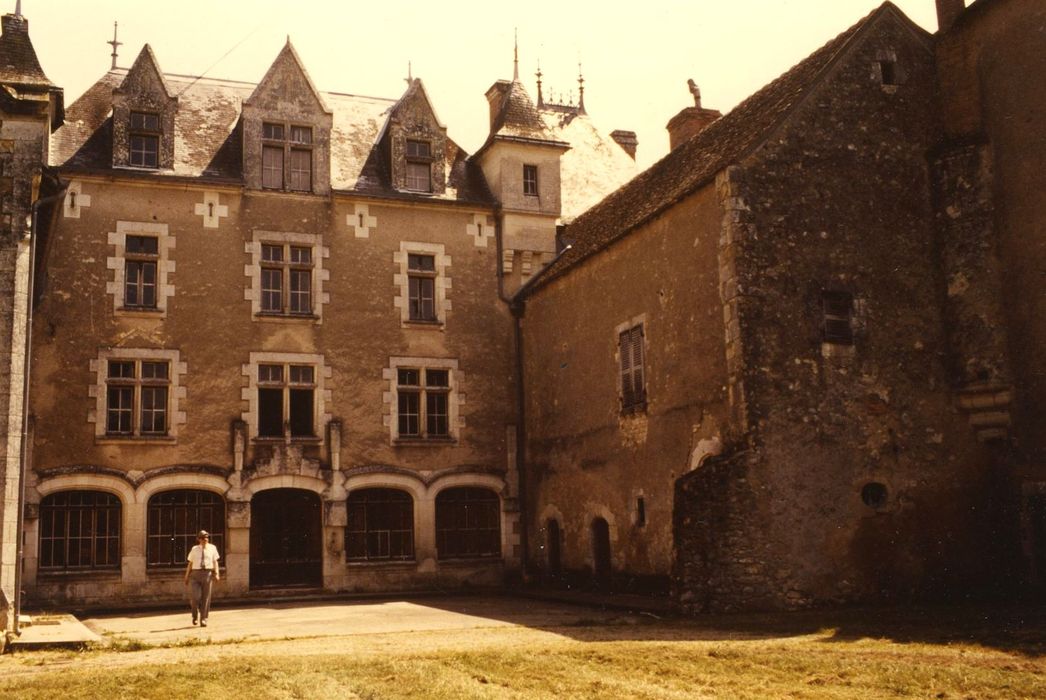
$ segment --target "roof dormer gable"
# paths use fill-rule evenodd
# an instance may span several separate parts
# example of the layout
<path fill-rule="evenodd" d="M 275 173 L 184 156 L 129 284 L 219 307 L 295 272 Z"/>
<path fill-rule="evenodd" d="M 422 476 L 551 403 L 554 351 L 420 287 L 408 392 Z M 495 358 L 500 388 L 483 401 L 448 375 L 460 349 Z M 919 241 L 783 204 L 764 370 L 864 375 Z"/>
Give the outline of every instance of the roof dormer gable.
<path fill-rule="evenodd" d="M 113 90 L 113 166 L 156 170 L 173 168 L 175 120 L 178 106 L 178 97 L 172 94 L 150 46 L 146 44 L 119 86 Z"/>
<path fill-rule="evenodd" d="M 307 193 L 326 194 L 330 193 L 330 137 L 333 124 L 333 114 L 314 85 L 289 39 L 251 95 L 243 104 L 242 116 L 243 132 L 243 170 L 246 184 L 249 188 Z"/>
<path fill-rule="evenodd" d="M 447 154 L 447 129 L 439 119 L 421 80 L 412 79 L 403 95 L 392 109 L 379 140 L 386 158 L 392 186 L 398 190 L 423 194 L 443 195 L 446 191 L 449 166 Z"/>

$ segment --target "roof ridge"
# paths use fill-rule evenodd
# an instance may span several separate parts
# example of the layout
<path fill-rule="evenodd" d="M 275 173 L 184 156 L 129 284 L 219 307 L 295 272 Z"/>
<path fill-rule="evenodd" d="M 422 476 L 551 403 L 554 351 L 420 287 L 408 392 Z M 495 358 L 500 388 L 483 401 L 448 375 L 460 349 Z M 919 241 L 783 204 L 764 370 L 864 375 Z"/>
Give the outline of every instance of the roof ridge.
<path fill-rule="evenodd" d="M 554 263 L 558 268 L 545 275 L 541 283 L 529 291 L 534 292 L 595 253 L 660 215 L 669 207 L 707 183 L 720 170 L 728 164 L 744 157 L 755 149 L 799 108 L 813 85 L 817 84 L 859 33 L 889 8 L 905 16 L 888 0 L 745 99 L 688 141 L 680 145 L 576 218 L 566 231 L 567 238 L 577 234 L 572 254 L 563 256 Z M 624 206 L 623 201 L 636 191 L 652 183 L 660 196 L 651 197 L 637 206 Z M 684 176 L 674 179 L 665 177 L 663 171 L 671 169 L 675 162 L 698 161 L 688 168 L 682 168 Z M 755 122 L 756 126 L 748 132 L 736 126 Z M 799 82 L 791 93 L 782 89 L 795 81 Z M 762 125 L 757 122 L 769 113 L 770 119 Z M 587 236 L 594 238 L 587 244 L 581 239 Z M 802 76 L 806 70 L 812 71 L 809 76 Z M 614 220 L 624 225 L 613 226 Z"/>

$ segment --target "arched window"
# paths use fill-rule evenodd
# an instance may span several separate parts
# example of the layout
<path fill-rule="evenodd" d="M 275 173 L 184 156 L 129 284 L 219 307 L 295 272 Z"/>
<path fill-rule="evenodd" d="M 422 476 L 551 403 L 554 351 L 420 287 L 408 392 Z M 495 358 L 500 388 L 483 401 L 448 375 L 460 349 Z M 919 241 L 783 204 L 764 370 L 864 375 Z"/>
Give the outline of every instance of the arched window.
<path fill-rule="evenodd" d="M 347 526 L 345 532 L 345 548 L 347 561 L 414 560 L 414 542 L 413 501 L 408 493 L 396 489 L 380 488 L 368 488 L 351 492 L 347 499 Z"/>
<path fill-rule="evenodd" d="M 41 571 L 55 572 L 72 571 L 119 570 L 121 563 L 121 503 L 115 495 L 94 491 L 65 491 L 44 496 L 40 508 L 40 546 L 39 567 Z"/>
<path fill-rule="evenodd" d="M 499 557 L 501 553 L 500 518 L 500 503 L 498 495 L 489 489 L 473 487 L 448 488 L 438 494 L 436 501 L 436 520 L 438 559 Z"/>
<path fill-rule="evenodd" d="M 196 542 L 196 533 L 203 528 L 210 533 L 210 543 L 215 545 L 220 553 L 224 553 L 225 504 L 221 496 L 211 492 L 199 490 L 175 490 L 156 494 L 149 498 L 147 522 L 147 566 L 151 568 L 164 567 L 184 567 L 189 550 Z"/>

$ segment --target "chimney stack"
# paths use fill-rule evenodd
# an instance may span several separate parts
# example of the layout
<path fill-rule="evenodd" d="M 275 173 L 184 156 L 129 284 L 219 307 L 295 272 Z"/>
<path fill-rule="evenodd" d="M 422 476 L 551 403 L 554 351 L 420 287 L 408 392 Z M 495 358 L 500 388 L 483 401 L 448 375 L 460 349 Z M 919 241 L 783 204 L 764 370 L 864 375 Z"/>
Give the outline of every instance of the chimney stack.
<path fill-rule="evenodd" d="M 493 132 L 497 120 L 501 113 L 511 85 L 510 81 L 502 80 L 498 80 L 490 87 L 486 93 L 489 106 L 490 130 Z"/>
<path fill-rule="evenodd" d="M 965 0 L 936 0 L 936 4 L 939 33 L 947 32 L 953 25 L 960 15 L 964 12 L 966 5 Z"/>
<path fill-rule="evenodd" d="M 670 150 L 673 150 L 705 129 L 722 115 L 719 110 L 706 109 L 702 107 L 700 90 L 694 80 L 690 78 L 688 85 L 694 100 L 695 105 L 683 109 L 669 121 L 666 128 L 669 132 L 670 140 Z"/>
<path fill-rule="evenodd" d="M 614 130 L 610 135 L 613 140 L 635 161 L 638 142 L 637 136 L 634 131 L 622 130 Z"/>

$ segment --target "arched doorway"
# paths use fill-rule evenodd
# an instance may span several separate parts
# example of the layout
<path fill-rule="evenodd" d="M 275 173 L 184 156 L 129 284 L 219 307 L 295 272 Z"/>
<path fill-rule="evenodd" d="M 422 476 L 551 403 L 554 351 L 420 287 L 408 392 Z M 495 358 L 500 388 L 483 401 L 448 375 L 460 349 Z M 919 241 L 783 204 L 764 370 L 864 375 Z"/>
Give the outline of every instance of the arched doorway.
<path fill-rule="evenodd" d="M 546 539 L 547 571 L 550 578 L 556 579 L 560 577 L 562 573 L 561 554 L 561 533 L 558 521 L 554 519 L 549 519 L 546 524 Z"/>
<path fill-rule="evenodd" d="M 322 585 L 322 510 L 320 498 L 315 492 L 297 489 L 282 488 L 263 491 L 254 495 L 251 502 L 250 557 L 250 584 L 251 588 L 270 587 L 318 587 Z"/>
<path fill-rule="evenodd" d="M 591 534 L 593 558 L 593 579 L 595 584 L 601 586 L 609 584 L 612 570 L 609 525 L 603 517 L 597 517 L 591 523 Z"/>

